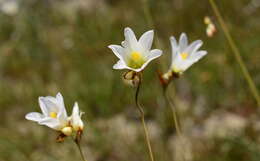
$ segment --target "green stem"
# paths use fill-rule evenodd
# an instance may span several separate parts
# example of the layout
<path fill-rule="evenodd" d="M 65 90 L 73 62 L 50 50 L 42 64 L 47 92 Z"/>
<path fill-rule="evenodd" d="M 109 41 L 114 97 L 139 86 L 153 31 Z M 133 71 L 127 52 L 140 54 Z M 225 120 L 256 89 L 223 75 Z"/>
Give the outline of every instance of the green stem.
<path fill-rule="evenodd" d="M 87 161 L 87 159 L 85 159 L 82 149 L 80 143 L 76 140 L 73 141 L 76 143 L 76 144 L 80 153 L 81 157 L 83 161 Z"/>
<path fill-rule="evenodd" d="M 164 89 L 163 93 L 166 101 L 169 106 L 170 104 L 170 108 L 171 110 L 173 115 L 174 123 L 176 130 L 178 136 L 181 137 L 182 135 L 181 136 L 181 132 L 182 134 L 181 129 L 179 125 L 177 110 L 177 109 L 174 103 L 170 98 L 167 93 L 167 89 L 168 88 Z"/>
<path fill-rule="evenodd" d="M 178 117 L 178 113 L 177 108 L 175 104 L 167 93 L 167 87 L 162 89 L 164 90 L 163 91 L 164 97 L 168 105 L 169 105 L 173 115 L 174 123 L 176 130 L 178 136 L 181 141 L 181 146 L 184 146 L 185 142 L 184 141 L 184 135 L 183 137 L 182 132 L 179 124 Z M 183 161 L 187 160 L 185 158 L 185 151 L 182 151 L 182 152 L 181 156 Z"/>
<path fill-rule="evenodd" d="M 152 150 L 149 136 L 147 127 L 145 122 L 145 118 L 143 109 L 139 103 L 138 98 L 139 93 L 141 84 L 141 80 L 138 84 L 135 95 L 135 102 L 137 107 L 139 111 L 141 116 L 141 120 L 143 127 L 144 130 L 146 143 L 149 151 L 150 160 L 153 161 L 154 161 L 154 158 Z"/>
<path fill-rule="evenodd" d="M 218 20 L 226 38 L 229 44 L 240 67 L 245 78 L 246 79 L 250 89 L 257 103 L 258 107 L 260 107 L 260 97 L 258 91 L 254 82 L 247 69 L 239 51 L 235 43 L 234 42 L 233 38 L 232 38 L 227 26 L 221 15 L 217 6 L 214 0 L 209 0 L 211 6 Z"/>

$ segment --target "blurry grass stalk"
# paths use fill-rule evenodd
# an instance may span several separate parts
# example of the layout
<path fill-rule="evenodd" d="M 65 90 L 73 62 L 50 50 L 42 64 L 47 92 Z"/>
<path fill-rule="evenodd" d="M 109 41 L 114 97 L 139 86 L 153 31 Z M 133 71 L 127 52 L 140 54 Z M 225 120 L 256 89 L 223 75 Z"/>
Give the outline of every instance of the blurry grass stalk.
<path fill-rule="evenodd" d="M 143 127 L 144 130 L 146 143 L 149 151 L 150 160 L 153 161 L 154 161 L 153 151 L 152 150 L 149 136 L 147 127 L 145 122 L 145 118 L 143 109 L 139 103 L 139 102 L 138 98 L 141 85 L 142 80 L 142 76 L 143 75 L 139 74 L 139 81 L 136 88 L 135 97 L 135 103 L 140 113 L 141 120 Z"/>
<path fill-rule="evenodd" d="M 250 89 L 257 103 L 258 107 L 260 107 L 260 97 L 258 91 L 254 82 L 247 69 L 239 51 L 238 48 L 234 42 L 233 38 L 232 38 L 230 33 L 225 22 L 222 17 L 216 4 L 214 0 L 209 0 L 211 6 L 218 20 L 226 38 L 227 39 L 230 46 L 238 63 L 245 78 L 246 79 Z"/>
<path fill-rule="evenodd" d="M 80 143 L 78 139 L 75 139 L 74 141 L 76 144 L 79 150 L 81 157 L 83 161 L 87 161 L 87 159 L 85 159 L 82 149 Z"/>

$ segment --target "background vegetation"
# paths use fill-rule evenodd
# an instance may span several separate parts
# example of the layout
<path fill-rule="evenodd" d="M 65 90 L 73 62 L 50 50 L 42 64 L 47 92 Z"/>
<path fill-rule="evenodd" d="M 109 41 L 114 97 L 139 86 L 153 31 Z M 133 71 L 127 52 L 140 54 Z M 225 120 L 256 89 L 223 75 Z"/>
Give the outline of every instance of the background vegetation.
<path fill-rule="evenodd" d="M 83 139 L 83 149 L 89 161 L 141 161 L 149 159 L 137 111 L 134 105 L 133 89 L 125 85 L 121 79 L 122 71 L 114 71 L 111 66 L 118 60 L 107 46 L 111 44 L 118 44 L 124 39 L 123 29 L 128 26 L 132 28 L 139 37 L 143 32 L 152 29 L 145 18 L 143 1 L 135 0 L 128 1 L 116 0 L 13 0 L 13 11 L 9 13 L 3 5 L 11 0 L 0 0 L 0 108 L 1 112 L 0 123 L 0 161 L 62 161 L 80 160 L 80 156 L 75 146 L 68 140 L 62 144 L 55 143 L 56 133 L 50 129 L 25 120 L 25 114 L 32 111 L 39 111 L 38 96 L 55 95 L 58 91 L 63 94 L 67 108 L 70 114 L 74 101 L 78 101 L 81 109 L 87 113 L 82 117 L 86 124 Z M 164 50 L 164 55 L 158 60 L 151 63 L 144 73 L 144 83 L 141 90 L 140 100 L 145 107 L 147 121 L 151 135 L 156 161 L 162 161 L 181 160 L 184 156 L 187 161 L 223 160 L 228 161 L 256 161 L 260 159 L 260 139 L 259 135 L 260 127 L 259 111 L 223 34 L 217 23 L 208 1 L 186 0 L 148 0 L 148 6 L 153 19 L 156 36 L 160 41 L 159 47 Z M 260 20 L 259 0 L 219 0 L 217 4 L 227 23 L 258 89 L 260 89 Z M 174 81 L 170 87 L 171 95 L 178 107 L 182 127 L 185 137 L 184 143 L 176 136 L 171 115 L 163 98 L 157 75 L 157 70 L 165 72 L 169 64 L 170 52 L 169 35 L 179 36 L 181 32 L 187 32 L 190 41 L 200 39 L 204 41 L 203 49 L 208 50 L 208 55 L 190 69 L 179 79 Z M 203 22 L 204 16 L 210 16 L 215 23 L 218 31 L 214 37 L 208 38 L 205 33 L 206 27 Z"/>

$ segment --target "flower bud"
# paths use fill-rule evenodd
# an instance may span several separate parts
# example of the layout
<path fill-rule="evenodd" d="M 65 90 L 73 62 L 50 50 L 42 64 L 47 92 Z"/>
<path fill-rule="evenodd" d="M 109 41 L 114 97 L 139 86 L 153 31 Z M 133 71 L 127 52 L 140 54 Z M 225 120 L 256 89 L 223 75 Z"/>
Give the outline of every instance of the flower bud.
<path fill-rule="evenodd" d="M 132 86 L 133 87 L 137 87 L 141 80 L 141 74 L 133 71 L 129 71 L 125 73 L 124 72 L 123 78 L 122 78 L 124 82 L 128 85 Z"/>
<path fill-rule="evenodd" d="M 67 126 L 67 127 L 62 128 L 61 131 L 64 135 L 69 136 L 72 134 L 72 127 Z"/>

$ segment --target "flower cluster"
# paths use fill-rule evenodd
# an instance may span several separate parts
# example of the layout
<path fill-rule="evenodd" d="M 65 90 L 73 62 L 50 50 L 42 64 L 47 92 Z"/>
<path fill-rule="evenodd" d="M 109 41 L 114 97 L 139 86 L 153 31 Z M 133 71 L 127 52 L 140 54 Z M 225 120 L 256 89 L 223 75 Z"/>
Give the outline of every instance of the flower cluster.
<path fill-rule="evenodd" d="M 76 133 L 76 135 L 80 135 L 83 131 L 84 125 L 82 119 L 81 121 L 81 117 L 83 113 L 79 111 L 78 103 L 76 102 L 74 105 L 73 110 L 71 116 L 67 116 L 67 112 L 64 104 L 63 97 L 59 92 L 55 97 L 50 96 L 44 97 L 39 97 L 39 103 L 42 113 L 34 112 L 29 113 L 24 117 L 28 120 L 34 121 L 41 125 L 44 125 L 57 131 L 61 132 L 62 135 L 66 136 L 70 136 L 74 133 Z"/>
<path fill-rule="evenodd" d="M 128 27 L 124 29 L 125 40 L 121 44 L 123 46 L 117 45 L 110 45 L 108 46 L 119 59 L 119 61 L 112 67 L 115 69 L 127 69 L 131 71 L 131 76 L 133 72 L 139 73 L 148 65 L 148 63 L 162 55 L 162 51 L 158 49 L 151 50 L 153 39 L 154 34 L 153 30 L 147 31 L 141 36 L 139 40 L 137 40 L 135 35 L 133 31 Z M 193 42 L 189 45 L 188 43 L 188 39 L 185 33 L 182 33 L 180 37 L 179 42 L 176 41 L 175 37 L 171 36 L 170 39 L 172 51 L 172 56 L 170 69 L 164 75 L 160 75 L 160 79 L 163 84 L 168 84 L 170 80 L 174 77 L 178 77 L 193 64 L 199 60 L 208 53 L 207 51 L 199 50 L 203 43 L 200 39 Z M 127 72 L 124 76 L 124 79 L 128 74 Z M 126 79 L 128 83 L 130 79 Z M 133 80 L 132 82 L 137 82 Z"/>

